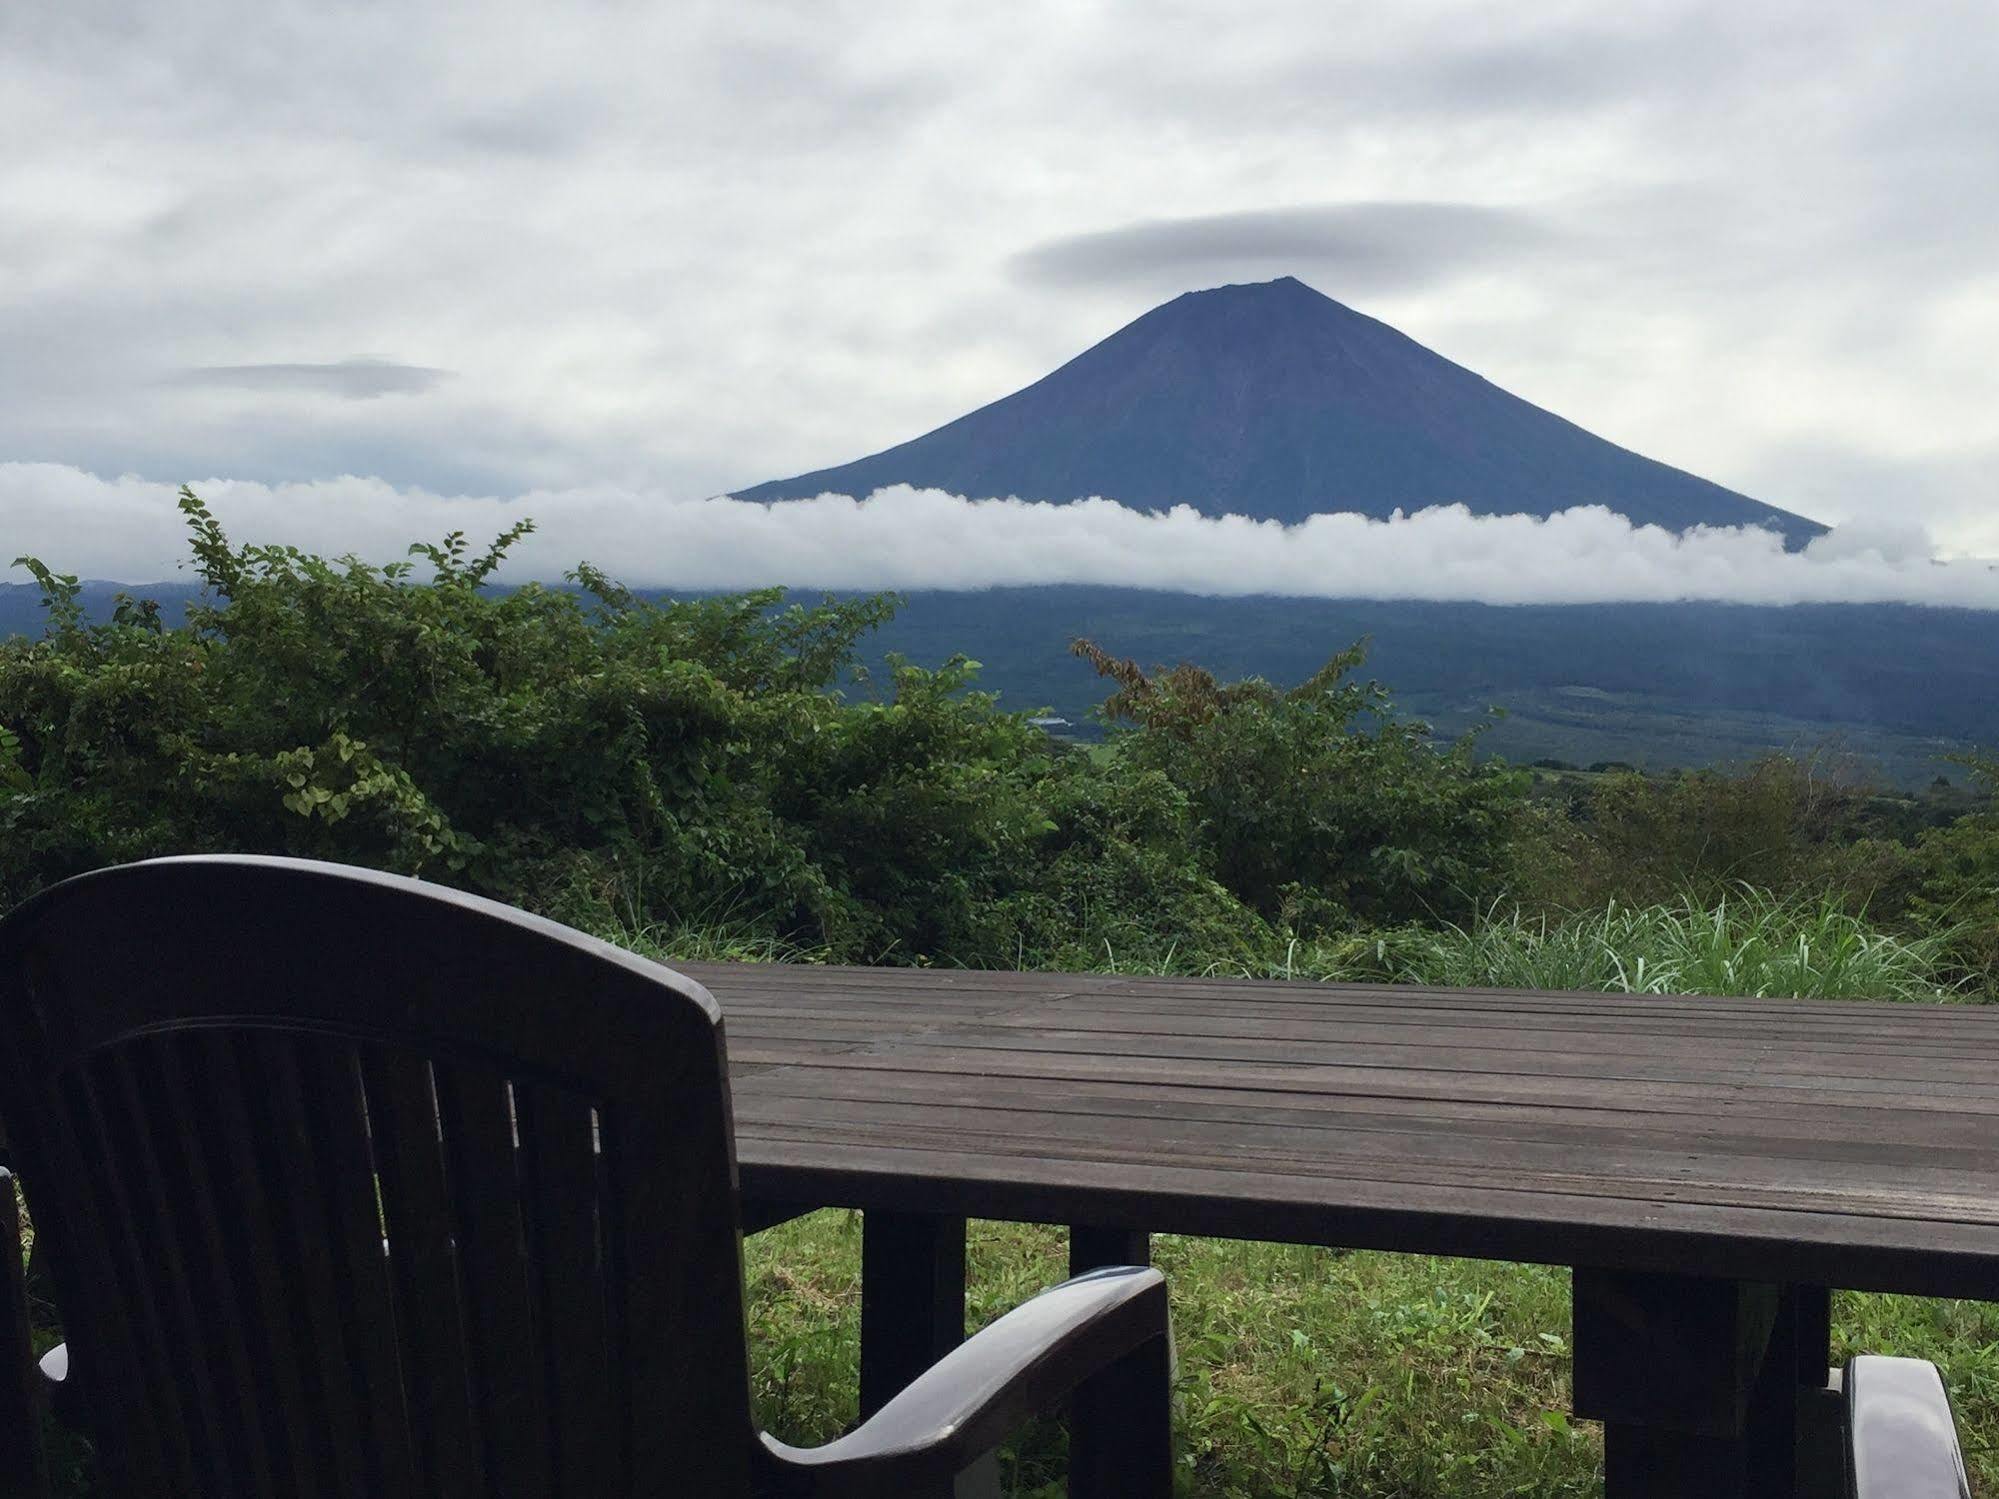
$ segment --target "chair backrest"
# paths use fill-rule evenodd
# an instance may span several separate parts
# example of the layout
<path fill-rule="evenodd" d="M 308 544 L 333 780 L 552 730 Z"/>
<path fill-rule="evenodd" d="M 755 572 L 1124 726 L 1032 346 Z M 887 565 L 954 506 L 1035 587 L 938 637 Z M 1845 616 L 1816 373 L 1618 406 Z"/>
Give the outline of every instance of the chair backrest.
<path fill-rule="evenodd" d="M 112 868 L 53 887 L 0 922 L 0 1109 L 52 1276 L 77 1383 L 113 1486 L 152 1496 L 516 1496 L 532 1499 L 746 1493 L 750 1435 L 735 1171 L 720 1016 L 696 983 L 552 923 L 446 889 L 345 867 L 275 859 L 196 857 Z"/>

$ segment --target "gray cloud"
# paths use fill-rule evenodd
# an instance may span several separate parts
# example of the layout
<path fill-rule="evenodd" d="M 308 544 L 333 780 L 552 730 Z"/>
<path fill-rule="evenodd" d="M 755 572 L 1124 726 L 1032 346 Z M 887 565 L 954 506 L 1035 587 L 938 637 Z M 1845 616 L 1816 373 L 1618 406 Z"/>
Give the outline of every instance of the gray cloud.
<path fill-rule="evenodd" d="M 329 395 L 350 400 L 365 400 L 393 394 L 414 394 L 429 391 L 451 376 L 451 371 L 374 359 L 352 359 L 328 363 L 275 363 L 196 367 L 173 376 L 172 381 L 186 386 L 232 388 L 259 391 L 293 391 Z"/>
<path fill-rule="evenodd" d="M 522 106 L 503 111 L 475 112 L 441 127 L 441 138 L 473 152 L 506 157 L 557 159 L 573 154 L 588 137 L 594 112 L 582 99 L 564 98 L 537 106 Z"/>
<path fill-rule="evenodd" d="M 1423 287 L 1463 269 L 1548 243 L 1553 234 L 1535 214 L 1511 208 L 1464 203 L 1361 202 L 1263 209 L 1172 220 L 1153 220 L 1058 238 L 1014 255 L 1011 268 L 1023 279 L 1062 285 L 1153 283 L 1165 278 L 1190 287 L 1241 277 L 1297 273 L 1346 290 L 1387 291 Z"/>

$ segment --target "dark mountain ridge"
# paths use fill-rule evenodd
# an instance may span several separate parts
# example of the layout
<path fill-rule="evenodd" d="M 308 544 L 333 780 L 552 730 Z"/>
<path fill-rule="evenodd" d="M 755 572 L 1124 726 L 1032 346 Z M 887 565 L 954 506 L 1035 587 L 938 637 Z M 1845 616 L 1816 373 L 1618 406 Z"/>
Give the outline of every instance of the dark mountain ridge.
<path fill-rule="evenodd" d="M 1602 504 L 1640 523 L 1681 530 L 1697 525 L 1763 525 L 1801 546 L 1823 526 L 1617 446 L 1494 385 L 1384 324 L 1288 278 L 1188 293 L 1152 310 L 1034 384 L 909 442 L 856 461 L 739 491 L 739 498 L 762 501 L 804 498 L 828 491 L 860 495 L 897 483 L 974 497 L 1007 496 L 1061 502 L 1098 494 L 1141 509 L 1188 503 L 1208 515 L 1236 513 L 1294 523 L 1314 513 L 1349 511 L 1376 517 L 1459 502 L 1478 513 L 1550 514 L 1576 505 Z"/>

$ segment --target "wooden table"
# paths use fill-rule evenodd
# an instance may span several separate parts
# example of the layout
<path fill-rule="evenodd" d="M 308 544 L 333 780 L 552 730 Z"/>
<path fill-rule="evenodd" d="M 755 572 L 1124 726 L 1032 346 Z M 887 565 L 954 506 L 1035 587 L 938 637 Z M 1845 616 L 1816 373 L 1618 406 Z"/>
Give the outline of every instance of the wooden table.
<path fill-rule="evenodd" d="M 1150 1231 L 1564 1264 L 1574 1267 L 1574 1409 L 1605 1424 L 1607 1489 L 1612 1495 L 1802 1493 L 1800 1418 L 1826 1383 L 1831 1286 L 1999 1300 L 1999 1008 L 1616 996 L 1090 976 L 685 964 L 721 1001 L 727 1028 L 742 1184 L 751 1227 L 823 1204 L 864 1209 L 863 1402 L 870 1408 L 961 1335 L 965 1216 L 1071 1224 L 1074 1265 L 1142 1259 Z"/>

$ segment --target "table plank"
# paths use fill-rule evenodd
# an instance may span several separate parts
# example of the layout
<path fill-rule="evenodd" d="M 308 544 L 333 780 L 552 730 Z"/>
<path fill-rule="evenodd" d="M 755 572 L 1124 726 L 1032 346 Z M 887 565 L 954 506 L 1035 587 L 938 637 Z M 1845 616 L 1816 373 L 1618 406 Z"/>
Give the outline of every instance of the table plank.
<path fill-rule="evenodd" d="M 1981 1121 L 1940 1129 L 1935 1112 L 1736 1102 L 1716 1108 L 1672 1111 L 1582 1107 L 1574 1104 L 1516 1105 L 1450 1098 L 1300 1093 L 1275 1090 L 1040 1077 L 1033 1070 L 1014 1073 L 1000 1089 L 988 1075 L 872 1068 L 864 1057 L 851 1067 L 771 1069 L 758 1090 L 758 1098 L 917 1099 L 945 1105 L 1006 1107 L 1021 1099 L 1042 1110 L 1195 1119 L 1263 1119 L 1280 1126 L 1352 1115 L 1354 1127 L 1461 1133 L 1470 1130 L 1512 1138 L 1560 1139 L 1584 1146 L 1603 1138 L 1606 1129 L 1632 1139 L 1658 1138 L 1706 1148 L 1735 1148 L 1746 1154 L 1786 1155 L 1792 1142 L 1803 1142 L 1806 1158 L 1824 1154 L 1945 1164 L 1989 1165 L 1999 1161 L 1999 1143 Z"/>
<path fill-rule="evenodd" d="M 1043 1103 L 1014 1107 L 993 1103 L 950 1105 L 927 1099 L 772 1095 L 763 1099 L 745 1130 L 823 1125 L 845 1129 L 864 1141 L 937 1137 L 1031 1156 L 1040 1140 L 1137 1152 L 1152 1158 L 1186 1159 L 1192 1153 L 1319 1164 L 1366 1161 L 1439 1163 L 1539 1174 L 1544 1179 L 1682 1182 L 1727 1173 L 1727 1191 L 1746 1187 L 1835 1193 L 1855 1211 L 1897 1211 L 1909 1202 L 1948 1208 L 1942 1216 L 1999 1217 L 1999 1202 L 1984 1191 L 1999 1163 L 1991 1149 L 1968 1148 L 1942 1155 L 1907 1146 L 1876 1150 L 1850 1141 L 1792 1141 L 1786 1150 L 1751 1151 L 1746 1137 L 1635 1130 L 1613 1139 L 1585 1129 L 1535 1126 L 1489 1131 L 1413 1127 L 1404 1119 L 1352 1115 L 1278 1120 L 1256 1112 L 1176 1111 L 1172 1116 Z M 1588 1144 L 1597 1152 L 1579 1164 L 1578 1146 Z M 1883 1183 L 1884 1167 L 1897 1172 L 1893 1186 Z"/>
<path fill-rule="evenodd" d="M 777 1199 L 896 1211 L 944 1212 L 1028 1222 L 1091 1221 L 1101 1227 L 1529 1262 L 1682 1272 L 1697 1263 L 1716 1276 L 1999 1300 L 1999 1229 L 1951 1222 L 1845 1217 L 1829 1232 L 1828 1215 L 1762 1208 L 1719 1211 L 1708 1205 L 1633 1197 L 1619 1201 L 1546 1192 L 1306 1176 L 1047 1156 L 1024 1175 L 1017 1158 L 905 1146 L 856 1148 L 844 1142 L 770 1135 L 745 1143 L 756 1167 L 744 1172 L 745 1192 Z"/>

